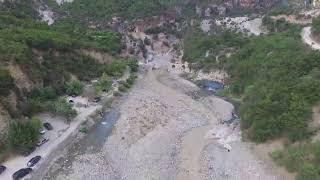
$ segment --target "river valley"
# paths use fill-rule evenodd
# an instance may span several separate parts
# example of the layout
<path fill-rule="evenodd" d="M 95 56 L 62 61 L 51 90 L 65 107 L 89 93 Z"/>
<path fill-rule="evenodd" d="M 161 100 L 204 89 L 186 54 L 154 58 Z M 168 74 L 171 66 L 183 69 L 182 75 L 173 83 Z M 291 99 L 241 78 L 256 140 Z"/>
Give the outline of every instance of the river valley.
<path fill-rule="evenodd" d="M 73 144 L 57 157 L 45 171 L 37 171 L 33 174 L 32 179 L 46 179 L 50 180 L 75 179 L 125 179 L 129 180 L 174 179 L 182 180 L 209 179 L 261 179 L 272 180 L 291 179 L 292 177 L 284 171 L 277 171 L 268 163 L 262 160 L 253 150 L 254 144 L 242 141 L 238 120 L 234 116 L 234 106 L 228 102 L 211 94 L 205 93 L 195 84 L 182 78 L 176 69 L 171 68 L 170 60 L 173 55 L 168 51 L 167 53 L 159 52 L 153 52 L 154 56 L 153 62 L 142 65 L 137 83 L 129 93 L 115 102 L 112 109 L 104 115 L 103 119 L 94 126 L 83 139 Z"/>

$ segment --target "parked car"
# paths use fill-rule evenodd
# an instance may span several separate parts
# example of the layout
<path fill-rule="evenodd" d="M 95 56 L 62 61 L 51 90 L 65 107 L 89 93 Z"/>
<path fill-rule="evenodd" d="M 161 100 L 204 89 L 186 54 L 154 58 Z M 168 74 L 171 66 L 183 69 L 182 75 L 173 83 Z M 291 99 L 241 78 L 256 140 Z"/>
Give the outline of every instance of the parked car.
<path fill-rule="evenodd" d="M 45 134 L 45 131 L 42 127 L 40 130 L 39 128 L 39 132 L 41 135 Z"/>
<path fill-rule="evenodd" d="M 43 126 L 48 130 L 53 130 L 53 128 L 51 124 L 47 122 L 48 123 L 43 123 Z"/>
<path fill-rule="evenodd" d="M 68 102 L 71 104 L 74 104 L 74 100 L 70 99 Z"/>
<path fill-rule="evenodd" d="M 42 156 L 36 156 L 34 157 L 28 161 L 27 166 L 28 168 L 29 166 L 29 168 L 34 166 L 35 165 L 40 161 L 41 157 Z"/>
<path fill-rule="evenodd" d="M 95 97 L 93 101 L 93 102 L 97 102 L 96 103 L 102 100 L 101 99 L 100 97 L 99 97 Z"/>
<path fill-rule="evenodd" d="M 2 165 L 0 165 L 0 176 L 6 169 L 6 167 Z"/>
<path fill-rule="evenodd" d="M 32 170 L 31 168 L 25 168 L 21 169 L 15 172 L 12 176 L 13 180 L 18 180 L 24 177 L 29 174 Z"/>
<path fill-rule="evenodd" d="M 35 145 L 39 147 L 49 141 L 49 139 L 43 138 L 43 139 L 39 141 L 39 142 Z"/>

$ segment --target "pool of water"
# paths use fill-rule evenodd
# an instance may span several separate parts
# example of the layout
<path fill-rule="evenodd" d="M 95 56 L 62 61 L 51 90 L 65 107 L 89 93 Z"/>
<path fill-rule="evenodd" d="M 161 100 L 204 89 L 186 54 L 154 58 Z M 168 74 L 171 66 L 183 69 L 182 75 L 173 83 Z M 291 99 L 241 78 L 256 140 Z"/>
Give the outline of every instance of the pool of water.
<path fill-rule="evenodd" d="M 97 123 L 89 130 L 87 134 L 81 142 L 80 140 L 81 145 L 79 145 L 83 148 L 83 152 L 89 148 L 99 151 L 105 143 L 107 137 L 111 134 L 113 127 L 120 115 L 120 113 L 118 109 L 115 108 L 110 111 L 103 114 L 101 121 Z"/>
<path fill-rule="evenodd" d="M 76 157 L 86 153 L 96 153 L 100 151 L 103 147 L 108 137 L 112 132 L 113 127 L 117 120 L 120 116 L 119 108 L 117 106 L 112 108 L 109 112 L 105 112 L 101 118 L 88 132 L 85 136 L 73 144 L 71 146 L 66 154 L 55 161 L 54 165 L 50 168 L 43 179 L 48 180 L 57 179 L 59 174 L 68 174 L 72 171 L 71 166 L 72 168 L 72 164 L 76 159 Z"/>
<path fill-rule="evenodd" d="M 224 88 L 224 84 L 220 83 L 220 82 L 208 80 L 201 80 L 197 82 L 198 86 L 203 89 L 215 93 L 219 90 L 223 89 Z"/>

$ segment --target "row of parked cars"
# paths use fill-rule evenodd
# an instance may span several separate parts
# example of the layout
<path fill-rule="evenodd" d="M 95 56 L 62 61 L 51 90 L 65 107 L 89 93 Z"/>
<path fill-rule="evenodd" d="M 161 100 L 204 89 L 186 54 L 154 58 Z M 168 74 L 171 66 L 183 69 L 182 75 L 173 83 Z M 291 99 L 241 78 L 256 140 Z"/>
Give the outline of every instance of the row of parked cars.
<path fill-rule="evenodd" d="M 27 162 L 27 168 L 23 168 L 15 172 L 12 176 L 13 180 L 18 180 L 24 177 L 29 174 L 32 170 L 32 166 L 33 167 L 41 160 L 41 156 L 36 156 L 32 158 Z M 0 174 L 2 174 L 7 168 L 5 166 L 1 165 L 0 166 Z"/>
<path fill-rule="evenodd" d="M 36 156 L 32 158 L 26 163 L 27 167 L 25 168 L 23 168 L 15 172 L 12 176 L 13 180 L 18 180 L 24 177 L 29 174 L 32 170 L 32 166 L 33 167 L 41 160 L 41 156 Z M 53 128 L 51 124 L 49 123 L 43 123 L 43 127 L 48 131 L 53 130 Z M 38 146 L 38 147 L 49 141 L 49 139 L 44 138 L 40 141 L 35 145 Z M 8 168 L 0 164 L 0 175 Z M 45 130 L 44 129 L 40 129 L 39 132 L 41 134 L 45 134 Z"/>

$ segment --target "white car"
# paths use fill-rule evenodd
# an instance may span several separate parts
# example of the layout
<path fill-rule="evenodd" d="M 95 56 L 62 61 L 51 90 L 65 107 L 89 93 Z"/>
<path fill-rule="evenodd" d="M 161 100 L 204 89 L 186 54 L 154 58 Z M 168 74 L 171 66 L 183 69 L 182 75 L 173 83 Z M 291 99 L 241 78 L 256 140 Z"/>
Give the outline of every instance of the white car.
<path fill-rule="evenodd" d="M 40 130 L 39 128 L 39 132 L 41 135 L 45 134 L 46 131 L 45 130 L 41 128 Z"/>

